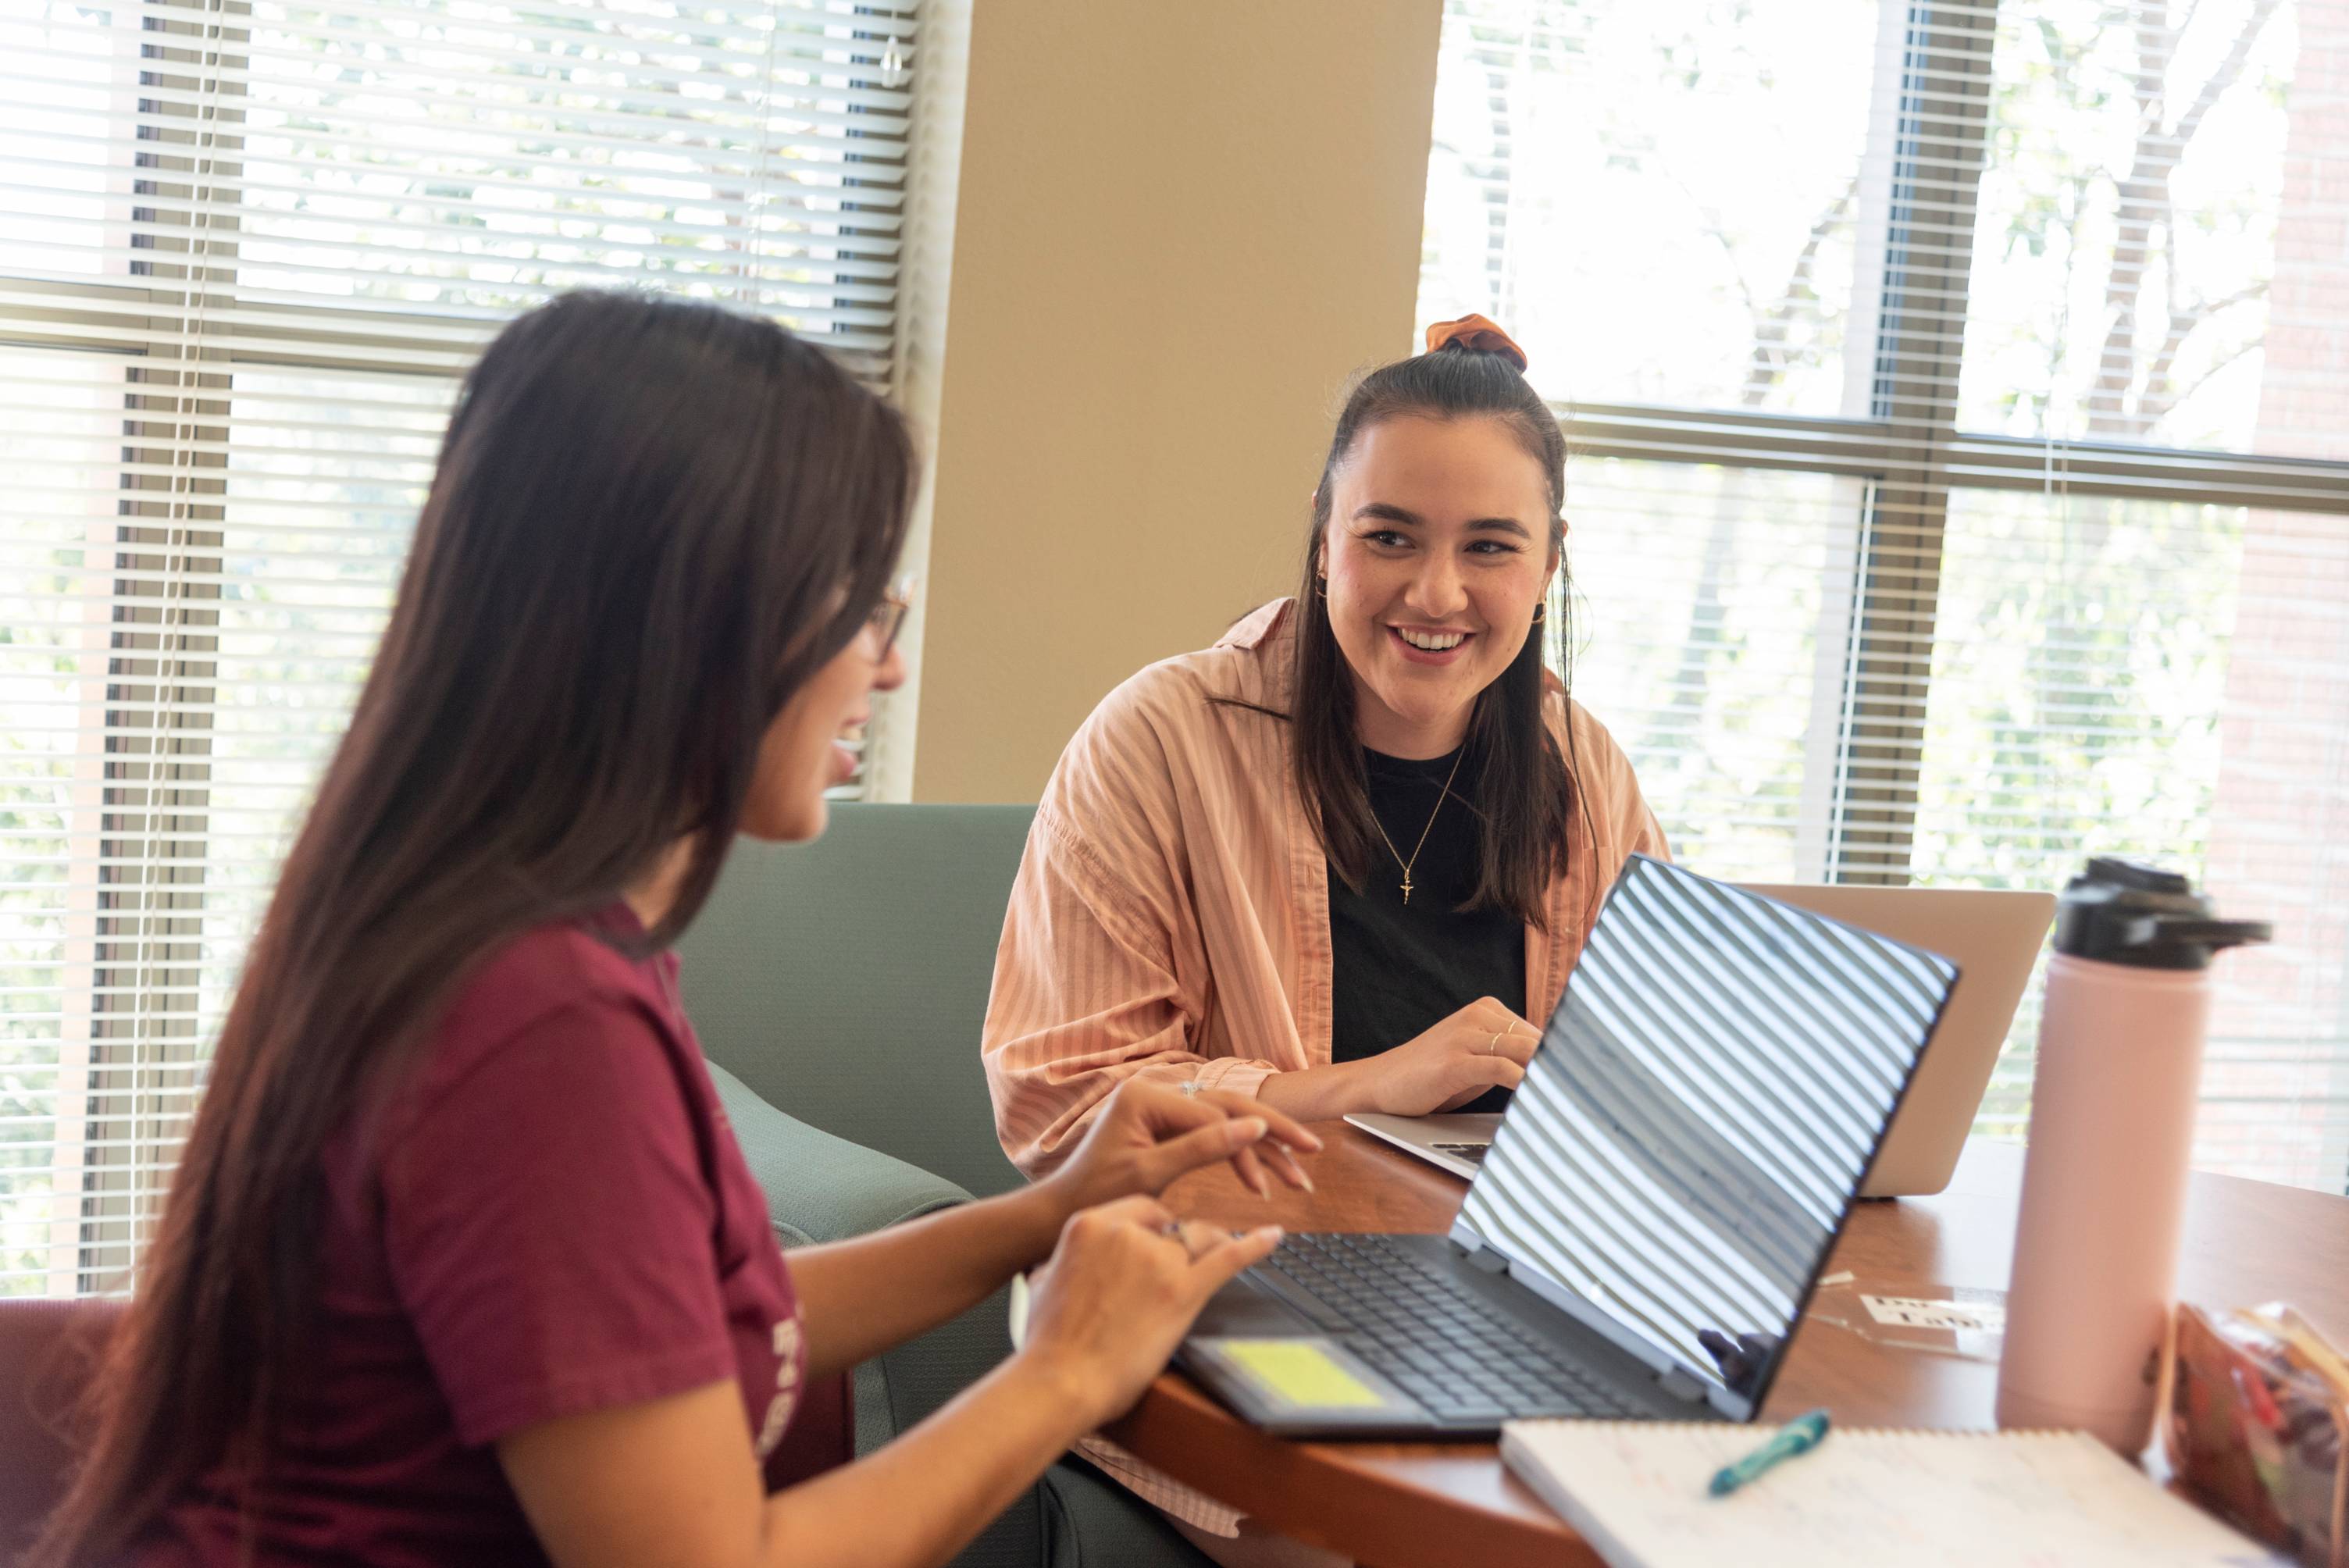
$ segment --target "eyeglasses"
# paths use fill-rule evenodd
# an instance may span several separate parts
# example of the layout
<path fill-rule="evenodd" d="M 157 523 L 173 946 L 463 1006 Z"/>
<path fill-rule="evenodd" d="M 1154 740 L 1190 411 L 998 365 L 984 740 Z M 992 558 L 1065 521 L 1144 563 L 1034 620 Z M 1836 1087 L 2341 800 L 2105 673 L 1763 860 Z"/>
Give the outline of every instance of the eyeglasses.
<path fill-rule="evenodd" d="M 895 581 L 870 614 L 864 628 L 871 655 L 875 664 L 886 660 L 912 607 L 916 580 L 909 573 Z"/>

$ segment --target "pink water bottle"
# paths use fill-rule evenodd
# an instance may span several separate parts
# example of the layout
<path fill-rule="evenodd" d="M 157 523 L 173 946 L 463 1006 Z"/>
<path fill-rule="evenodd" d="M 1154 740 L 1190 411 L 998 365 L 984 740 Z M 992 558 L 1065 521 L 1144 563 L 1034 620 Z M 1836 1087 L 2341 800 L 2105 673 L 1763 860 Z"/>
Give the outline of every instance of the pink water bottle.
<path fill-rule="evenodd" d="M 2220 920 L 2185 876 L 2118 859 L 2098 858 L 2069 883 L 2058 905 L 2037 1052 L 2028 1144 L 2000 1373 L 1996 1418 L 2002 1428 L 2082 1428 L 2134 1458 L 2148 1441 L 2171 1303 L 2209 997 L 2208 965 L 2219 949 L 2271 937 L 2268 923 Z"/>

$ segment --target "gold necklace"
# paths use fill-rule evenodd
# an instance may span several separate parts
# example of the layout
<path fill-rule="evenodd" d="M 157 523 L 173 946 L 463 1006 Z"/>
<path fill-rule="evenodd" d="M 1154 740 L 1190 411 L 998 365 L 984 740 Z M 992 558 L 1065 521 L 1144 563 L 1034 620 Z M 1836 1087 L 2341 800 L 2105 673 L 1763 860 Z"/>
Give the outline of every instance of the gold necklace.
<path fill-rule="evenodd" d="M 1371 814 L 1374 827 L 1404 872 L 1401 889 L 1406 907 L 1413 888 L 1413 869 L 1437 817 L 1449 796 L 1452 785 L 1465 753 L 1464 742 L 1441 791 L 1436 804 L 1409 860 L 1404 859 L 1386 833 L 1373 808 Z"/>

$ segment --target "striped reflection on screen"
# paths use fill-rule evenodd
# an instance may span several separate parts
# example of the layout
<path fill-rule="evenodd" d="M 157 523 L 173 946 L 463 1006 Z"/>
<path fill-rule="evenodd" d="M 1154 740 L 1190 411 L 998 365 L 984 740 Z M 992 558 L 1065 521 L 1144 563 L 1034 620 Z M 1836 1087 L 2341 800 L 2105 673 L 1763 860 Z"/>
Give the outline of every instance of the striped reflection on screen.
<path fill-rule="evenodd" d="M 1579 1294 L 1684 1365 L 1743 1393 L 1754 1393 L 1792 1326 L 1805 1289 L 1846 1212 L 1957 974 L 1946 960 L 1650 860 L 1633 856 L 1610 895 L 1461 1216 L 1513 1260 Z"/>

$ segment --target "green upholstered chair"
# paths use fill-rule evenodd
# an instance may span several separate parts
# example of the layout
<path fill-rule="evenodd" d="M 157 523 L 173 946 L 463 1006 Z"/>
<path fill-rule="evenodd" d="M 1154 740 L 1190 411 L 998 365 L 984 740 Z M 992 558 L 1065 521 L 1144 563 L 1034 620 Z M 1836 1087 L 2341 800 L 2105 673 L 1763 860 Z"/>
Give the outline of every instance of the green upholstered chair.
<path fill-rule="evenodd" d="M 997 1140 L 978 1047 L 1003 913 L 1033 812 L 1027 807 L 835 805 L 828 832 L 803 847 L 739 843 L 716 893 L 680 944 L 683 993 L 733 1124 L 786 1247 L 858 1234 L 1019 1183 Z M 1060 1462 L 956 1561 L 966 1568 L 1068 1568 L 1071 1564 L 1195 1568 L 1206 1562 L 1145 1506 L 1087 1465 Z M 1001 1294 L 959 1318 L 856 1369 L 858 1451 L 868 1451 L 931 1412 L 1009 1353 Z"/>
<path fill-rule="evenodd" d="M 805 846 L 738 842 L 718 891 L 681 944 L 684 995 L 708 1054 L 769 1103 L 835 1135 L 925 1169 L 978 1196 L 1011 1191 L 1021 1182 L 996 1138 L 978 1044 L 1005 912 L 1033 813 L 1027 806 L 833 805 L 829 830 Z"/>

